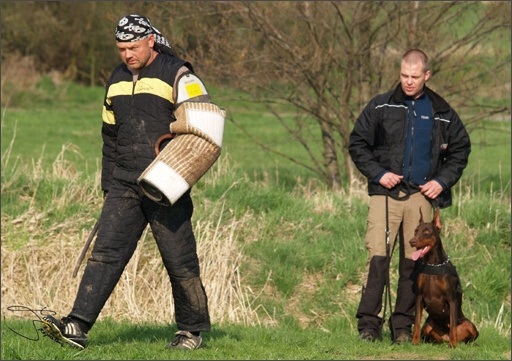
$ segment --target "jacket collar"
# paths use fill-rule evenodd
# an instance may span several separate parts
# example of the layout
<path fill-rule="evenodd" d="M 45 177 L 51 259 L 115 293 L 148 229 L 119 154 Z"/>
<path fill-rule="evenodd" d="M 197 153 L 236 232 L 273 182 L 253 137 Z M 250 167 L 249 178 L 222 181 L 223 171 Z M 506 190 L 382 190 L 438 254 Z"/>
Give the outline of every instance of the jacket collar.
<path fill-rule="evenodd" d="M 450 111 L 450 106 L 442 97 L 426 86 L 424 86 L 424 90 L 432 102 L 432 106 L 434 113 L 445 112 Z M 400 82 L 396 87 L 392 94 L 392 98 L 394 102 L 401 103 L 405 103 L 406 96 L 401 87 Z"/>

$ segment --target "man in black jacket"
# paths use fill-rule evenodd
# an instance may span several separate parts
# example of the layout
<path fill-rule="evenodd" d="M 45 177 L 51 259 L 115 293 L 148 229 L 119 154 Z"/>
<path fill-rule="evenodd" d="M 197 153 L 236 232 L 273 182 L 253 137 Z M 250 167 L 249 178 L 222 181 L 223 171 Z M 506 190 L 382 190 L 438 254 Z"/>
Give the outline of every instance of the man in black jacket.
<path fill-rule="evenodd" d="M 189 189 L 169 205 L 160 204 L 147 197 L 137 182 L 138 178 L 156 157 L 155 144 L 160 137 L 170 132 L 170 123 L 176 120 L 175 111 L 180 104 L 188 101 L 209 102 L 209 96 L 202 82 L 195 76 L 191 65 L 175 56 L 167 41 L 156 28 L 151 25 L 148 18 L 137 15 L 127 15 L 120 20 L 116 29 L 116 44 L 123 63 L 116 68 L 107 82 L 103 110 L 102 136 L 103 140 L 102 176 L 101 183 L 105 198 L 96 241 L 83 275 L 73 307 L 68 316 L 58 320 L 51 316 L 43 317 L 43 331 L 55 339 L 81 349 L 86 347 L 88 334 L 105 303 L 110 296 L 135 250 L 139 239 L 149 223 L 171 282 L 178 332 L 167 348 L 198 349 L 202 343 L 201 331 L 210 331 L 210 321 L 207 297 L 201 279 L 195 239 L 191 223 L 193 205 Z M 186 77 L 186 85 L 180 81 Z"/>
<path fill-rule="evenodd" d="M 451 189 L 460 178 L 467 164 L 471 148 L 469 136 L 458 115 L 443 98 L 427 87 L 425 83 L 431 76 L 428 59 L 423 50 L 413 49 L 403 54 L 400 71 L 400 84 L 392 91 L 377 96 L 371 100 L 361 113 L 350 136 L 349 152 L 356 166 L 368 180 L 369 206 L 365 244 L 369 253 L 359 307 L 357 311 L 359 338 L 366 341 L 380 340 L 383 320 L 379 315 L 382 308 L 382 297 L 388 272 L 388 259 L 391 255 L 397 235 L 399 239 L 399 276 L 395 308 L 389 320 L 392 342 L 397 343 L 409 341 L 414 320 L 414 304 L 413 281 L 410 277 L 414 267 L 413 249 L 408 242 L 413 236 L 420 217 L 419 208 L 423 213 L 425 221 L 430 221 L 433 207 L 447 208 L 452 202 Z M 385 250 L 389 239 L 389 249 Z"/>

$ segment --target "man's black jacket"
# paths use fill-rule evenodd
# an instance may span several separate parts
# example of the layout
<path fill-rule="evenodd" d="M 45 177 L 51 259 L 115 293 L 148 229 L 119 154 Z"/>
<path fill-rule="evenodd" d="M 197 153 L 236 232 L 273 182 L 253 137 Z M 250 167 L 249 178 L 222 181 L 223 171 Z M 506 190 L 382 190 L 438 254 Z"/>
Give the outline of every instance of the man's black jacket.
<path fill-rule="evenodd" d="M 368 180 L 368 195 L 386 195 L 386 189 L 373 180 L 385 171 L 390 171 L 401 176 L 403 167 L 404 149 L 407 133 L 407 125 L 409 117 L 409 111 L 405 99 L 405 95 L 399 83 L 395 90 L 374 97 L 363 110 L 358 119 L 350 136 L 349 153 L 357 168 Z M 434 119 L 434 124 L 431 136 L 431 149 L 430 170 L 427 180 L 436 179 L 440 180 L 446 187 L 437 199 L 434 205 L 443 208 L 450 206 L 452 202 L 451 188 L 457 183 L 466 167 L 471 149 L 470 138 L 463 124 L 458 115 L 443 98 L 425 86 L 425 90 L 432 103 L 432 112 Z M 407 191 L 406 184 L 402 182 L 389 191 L 391 197 L 398 199 L 400 190 Z M 411 192 L 418 192 L 413 187 Z"/>

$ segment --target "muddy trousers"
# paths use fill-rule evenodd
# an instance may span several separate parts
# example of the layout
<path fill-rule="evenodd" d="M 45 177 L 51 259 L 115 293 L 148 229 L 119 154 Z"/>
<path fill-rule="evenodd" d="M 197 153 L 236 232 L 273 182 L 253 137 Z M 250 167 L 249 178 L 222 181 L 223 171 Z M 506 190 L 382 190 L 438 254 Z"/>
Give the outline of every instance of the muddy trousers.
<path fill-rule="evenodd" d="M 398 250 L 399 254 L 398 279 L 395 304 L 389 322 L 391 331 L 396 333 L 392 337 L 402 332 L 410 333 L 414 322 L 414 305 L 415 301 L 414 282 L 411 277 L 414 267 L 412 256 L 413 250 L 408 241 L 413 238 L 415 229 L 419 223 L 420 217 L 419 209 L 421 208 L 425 222 L 431 221 L 432 205 L 421 193 L 416 193 L 402 200 L 388 199 L 388 216 L 390 253 L 393 251 L 395 240 L 399 240 Z M 386 284 L 386 279 L 389 271 L 386 254 L 386 196 L 376 195 L 370 197 L 365 244 L 369 253 L 367 263 L 365 276 L 363 280 L 362 294 L 356 316 L 358 320 L 358 332 L 367 331 L 380 338 L 381 334 L 382 317 L 379 315 L 382 310 L 384 289 Z M 386 313 L 388 316 L 391 306 L 388 301 Z"/>
<path fill-rule="evenodd" d="M 144 196 L 138 185 L 114 182 L 105 201 L 101 216 L 97 237 L 91 255 L 87 263 L 70 316 L 84 321 L 92 327 L 109 297 L 113 291 L 133 253 L 144 230 L 149 223 L 170 280 L 174 302 L 176 323 L 179 330 L 192 331 L 210 331 L 210 321 L 206 293 L 200 278 L 200 269 L 196 249 L 196 241 L 192 230 L 191 219 L 193 208 L 190 192 L 185 193 L 172 207 L 161 206 Z"/>

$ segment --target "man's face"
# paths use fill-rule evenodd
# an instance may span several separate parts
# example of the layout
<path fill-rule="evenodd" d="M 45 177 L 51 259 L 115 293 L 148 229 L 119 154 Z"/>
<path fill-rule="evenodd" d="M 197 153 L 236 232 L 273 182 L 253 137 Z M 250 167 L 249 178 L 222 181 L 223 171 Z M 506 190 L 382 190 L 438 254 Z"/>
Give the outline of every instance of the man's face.
<path fill-rule="evenodd" d="M 424 64 L 420 62 L 412 63 L 414 64 L 403 62 L 401 64 L 400 76 L 400 80 L 401 86 L 406 95 L 413 97 L 414 99 L 418 98 L 422 94 L 425 82 L 429 79 L 430 75 L 430 71 L 424 72 Z"/>
<path fill-rule="evenodd" d="M 154 43 L 153 35 L 151 35 L 146 38 L 138 41 L 132 42 L 117 42 L 116 44 L 121 58 L 124 63 L 131 69 L 135 70 L 139 70 L 150 64 L 154 57 L 153 47 Z"/>

